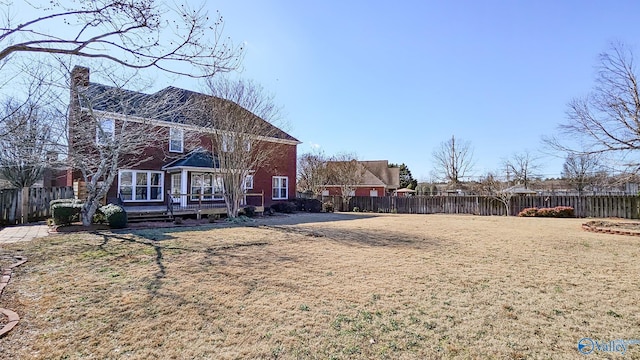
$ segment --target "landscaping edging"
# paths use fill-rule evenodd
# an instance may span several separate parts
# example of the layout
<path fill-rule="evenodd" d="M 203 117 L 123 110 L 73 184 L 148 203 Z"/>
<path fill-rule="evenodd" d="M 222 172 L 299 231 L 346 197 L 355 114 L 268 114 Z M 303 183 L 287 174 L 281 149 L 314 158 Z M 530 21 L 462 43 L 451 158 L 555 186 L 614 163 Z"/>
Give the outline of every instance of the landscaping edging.
<path fill-rule="evenodd" d="M 23 264 L 28 260 L 24 257 L 20 256 L 14 256 L 17 262 L 2 270 L 2 275 L 0 278 L 0 297 L 4 289 L 9 282 L 14 268 Z M 20 318 L 16 313 L 8 309 L 0 308 L 0 314 L 1 314 L 7 317 L 9 321 L 0 329 L 0 337 L 2 337 L 16 326 Z"/>
<path fill-rule="evenodd" d="M 582 224 L 583 230 L 596 233 L 602 233 L 622 235 L 632 236 L 636 236 L 640 237 L 640 232 L 631 230 L 621 229 L 608 228 L 605 226 L 597 226 L 594 221 L 590 221 L 590 222 Z M 623 225 L 626 223 L 617 223 Z"/>

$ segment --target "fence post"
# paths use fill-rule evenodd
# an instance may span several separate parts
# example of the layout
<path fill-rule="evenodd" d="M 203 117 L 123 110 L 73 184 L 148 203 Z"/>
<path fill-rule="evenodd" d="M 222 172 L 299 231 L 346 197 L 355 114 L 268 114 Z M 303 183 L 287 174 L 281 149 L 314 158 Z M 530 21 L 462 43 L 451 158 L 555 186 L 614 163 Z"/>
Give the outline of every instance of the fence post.
<path fill-rule="evenodd" d="M 24 224 L 28 223 L 29 209 L 28 205 L 29 203 L 29 188 L 27 187 L 23 187 L 20 192 L 21 196 L 20 203 L 21 204 L 20 209 L 20 224 Z"/>

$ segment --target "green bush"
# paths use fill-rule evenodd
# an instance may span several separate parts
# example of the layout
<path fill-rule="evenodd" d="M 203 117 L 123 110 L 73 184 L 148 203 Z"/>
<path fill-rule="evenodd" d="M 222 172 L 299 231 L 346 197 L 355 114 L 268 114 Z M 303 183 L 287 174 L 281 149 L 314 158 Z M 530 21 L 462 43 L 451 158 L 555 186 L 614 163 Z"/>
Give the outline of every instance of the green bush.
<path fill-rule="evenodd" d="M 323 203 L 323 211 L 326 212 L 334 212 L 334 206 L 333 202 L 329 201 Z"/>
<path fill-rule="evenodd" d="M 318 213 L 322 211 L 322 203 L 320 200 L 316 199 L 308 199 L 298 198 L 296 199 L 295 200 L 296 206 L 296 210 L 299 211 L 303 211 L 307 212 Z"/>
<path fill-rule="evenodd" d="M 107 222 L 107 219 L 105 215 L 98 209 L 93 216 L 92 221 L 92 223 L 97 224 L 103 224 Z"/>
<path fill-rule="evenodd" d="M 244 213 L 247 217 L 251 218 L 255 216 L 256 212 L 256 207 L 254 206 L 246 206 L 244 209 Z"/>
<path fill-rule="evenodd" d="M 292 213 L 297 210 L 296 209 L 297 207 L 295 203 L 285 202 L 280 202 L 272 205 L 271 206 L 272 210 L 282 213 Z"/>
<path fill-rule="evenodd" d="M 100 208 L 100 210 L 104 215 L 111 228 L 120 229 L 126 227 L 128 222 L 127 215 L 125 209 L 121 206 L 112 204 L 108 204 Z"/>
<path fill-rule="evenodd" d="M 55 200 L 51 200 L 49 203 L 50 211 L 53 212 L 52 207 L 54 206 L 52 205 L 63 204 L 82 204 L 84 203 L 80 200 L 76 199 L 57 199 Z"/>
<path fill-rule="evenodd" d="M 75 221 L 79 221 L 82 206 L 81 202 L 77 203 L 69 202 L 58 202 L 50 205 L 51 213 L 52 218 L 55 225 L 68 225 Z"/>
<path fill-rule="evenodd" d="M 357 207 L 354 207 L 352 211 L 355 212 L 360 212 L 360 208 L 356 206 Z"/>

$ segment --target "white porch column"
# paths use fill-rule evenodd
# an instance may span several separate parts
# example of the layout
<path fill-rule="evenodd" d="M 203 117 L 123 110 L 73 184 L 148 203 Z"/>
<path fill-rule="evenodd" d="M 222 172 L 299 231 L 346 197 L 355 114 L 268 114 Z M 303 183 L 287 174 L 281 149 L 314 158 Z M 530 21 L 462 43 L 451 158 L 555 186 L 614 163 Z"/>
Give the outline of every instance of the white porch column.
<path fill-rule="evenodd" d="M 181 186 L 180 193 L 183 194 L 187 194 L 188 192 L 188 183 L 187 185 L 188 177 L 188 172 L 186 169 L 182 169 L 181 172 Z M 180 199 L 180 204 L 183 208 L 187 206 L 187 196 L 181 196 Z"/>

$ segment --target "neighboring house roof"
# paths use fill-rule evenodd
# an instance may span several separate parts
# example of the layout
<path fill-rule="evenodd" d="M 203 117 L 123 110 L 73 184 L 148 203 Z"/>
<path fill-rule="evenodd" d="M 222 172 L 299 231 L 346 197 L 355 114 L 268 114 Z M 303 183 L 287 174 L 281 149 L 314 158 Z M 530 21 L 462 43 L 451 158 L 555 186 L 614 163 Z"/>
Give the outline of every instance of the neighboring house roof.
<path fill-rule="evenodd" d="M 388 167 L 388 160 L 377 160 L 375 161 L 360 161 L 361 164 L 373 175 L 377 178 L 387 187 L 393 189 L 399 188 L 400 184 L 400 169 L 397 167 Z"/>
<path fill-rule="evenodd" d="M 414 190 L 406 188 L 403 188 L 396 190 L 396 193 L 414 193 L 417 191 L 415 190 Z"/>
<path fill-rule="evenodd" d="M 392 168 L 388 167 L 388 160 L 378 160 L 376 161 L 358 161 L 358 164 L 362 167 L 363 173 L 362 182 L 356 186 L 365 187 L 383 187 L 387 189 L 398 189 L 400 180 L 399 175 L 399 168 Z M 330 161 L 328 164 L 335 163 Z"/>
<path fill-rule="evenodd" d="M 175 87 L 167 87 L 157 92 L 150 94 L 115 87 L 92 82 L 88 82 L 88 86 L 79 86 L 78 90 L 80 106 L 83 108 L 135 117 L 189 125 L 208 124 L 208 120 L 204 118 L 204 112 L 198 110 L 202 106 L 191 108 L 183 105 L 204 100 L 234 103 L 217 97 Z M 252 114 L 255 120 L 264 123 L 259 125 L 265 134 L 257 134 L 272 138 L 291 141 L 299 143 L 297 139 L 257 116 Z M 234 104 L 244 110 L 240 105 Z M 220 131 L 225 129 L 216 128 Z"/>
<path fill-rule="evenodd" d="M 529 194 L 536 195 L 538 191 L 527 189 L 522 185 L 515 185 L 510 187 L 503 190 L 502 192 L 506 193 L 521 194 Z"/>
<path fill-rule="evenodd" d="M 163 170 L 167 170 L 181 168 L 208 168 L 208 169 L 220 167 L 218 158 L 210 152 L 200 149 L 196 149 L 183 157 L 172 161 L 162 167 Z"/>

